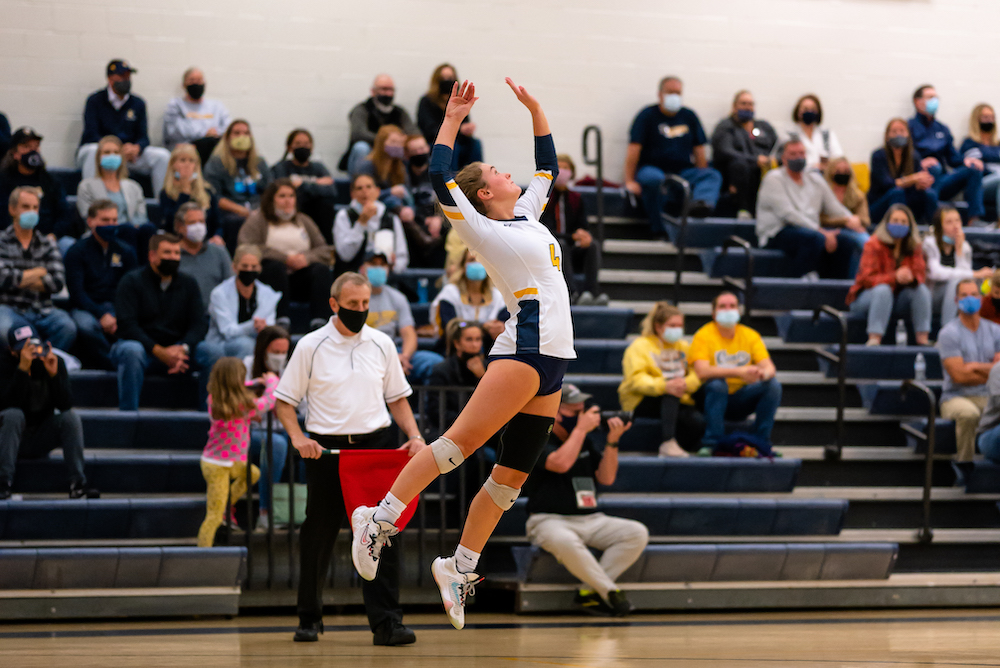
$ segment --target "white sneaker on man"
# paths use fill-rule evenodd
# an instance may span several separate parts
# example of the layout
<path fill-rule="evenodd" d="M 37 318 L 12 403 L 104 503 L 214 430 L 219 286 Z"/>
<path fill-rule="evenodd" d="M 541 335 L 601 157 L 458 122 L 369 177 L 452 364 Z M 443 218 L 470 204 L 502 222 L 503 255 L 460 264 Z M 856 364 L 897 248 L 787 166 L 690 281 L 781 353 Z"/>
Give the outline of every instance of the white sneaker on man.
<path fill-rule="evenodd" d="M 465 624 L 465 605 L 467 597 L 475 594 L 475 585 L 484 579 L 475 573 L 458 573 L 454 556 L 449 558 L 437 557 L 432 564 L 432 574 L 438 586 L 446 612 L 452 625 L 457 629 L 462 629 Z"/>
<path fill-rule="evenodd" d="M 658 457 L 689 457 L 690 454 L 681 448 L 676 440 L 677 439 L 670 439 L 659 446 Z"/>
<path fill-rule="evenodd" d="M 382 547 L 391 545 L 391 537 L 399 533 L 399 529 L 389 522 L 373 520 L 376 507 L 359 506 L 352 514 L 353 539 L 352 544 L 352 561 L 357 571 L 362 578 L 368 581 L 374 580 L 377 574 Z"/>

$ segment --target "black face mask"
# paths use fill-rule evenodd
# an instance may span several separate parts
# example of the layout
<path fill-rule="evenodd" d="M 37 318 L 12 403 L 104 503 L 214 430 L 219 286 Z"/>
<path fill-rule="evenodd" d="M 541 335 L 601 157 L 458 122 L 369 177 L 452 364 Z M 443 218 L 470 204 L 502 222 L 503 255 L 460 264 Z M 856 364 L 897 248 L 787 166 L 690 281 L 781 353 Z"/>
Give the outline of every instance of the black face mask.
<path fill-rule="evenodd" d="M 383 106 L 388 106 L 392 104 L 394 97 L 393 95 L 379 95 L 375 98 L 377 102 Z"/>
<path fill-rule="evenodd" d="M 988 133 L 992 133 L 997 125 L 992 122 L 980 122 L 979 125 L 981 132 Z"/>
<path fill-rule="evenodd" d="M 991 296 L 991 301 L 996 312 L 1000 314 L 1000 298 L 992 298 Z"/>
<path fill-rule="evenodd" d="M 124 96 L 129 94 L 131 89 L 131 80 L 121 80 L 112 83 L 112 89 L 114 93 L 120 97 L 124 97 Z"/>
<path fill-rule="evenodd" d="M 429 158 L 429 154 L 416 154 L 409 157 L 408 161 L 411 167 L 419 168 L 424 166 L 428 164 Z"/>
<path fill-rule="evenodd" d="M 196 100 L 200 100 L 204 94 L 205 86 L 204 84 L 190 84 L 185 87 L 187 92 L 191 99 Z"/>
<path fill-rule="evenodd" d="M 39 152 L 37 151 L 30 151 L 20 156 L 19 161 L 26 168 L 33 170 L 40 168 L 44 166 L 44 162 Z"/>
<path fill-rule="evenodd" d="M 572 433 L 576 426 L 578 421 L 578 414 L 571 417 L 567 417 L 563 416 L 560 423 L 567 433 Z"/>
<path fill-rule="evenodd" d="M 453 89 L 456 82 L 455 80 L 443 79 L 439 81 L 439 92 L 442 96 L 446 95 L 450 95 Z"/>
<path fill-rule="evenodd" d="M 254 284 L 254 282 L 260 277 L 261 271 L 242 270 L 238 272 L 238 279 L 243 285 L 248 287 Z"/>
<path fill-rule="evenodd" d="M 162 277 L 171 278 L 177 274 L 179 267 L 180 261 L 176 259 L 161 259 L 157 268 L 158 272 Z"/>
<path fill-rule="evenodd" d="M 850 181 L 851 175 L 848 173 L 837 173 L 833 175 L 833 180 L 835 184 L 842 186 L 846 186 Z"/>
<path fill-rule="evenodd" d="M 367 319 L 369 311 L 367 309 L 363 311 L 352 310 L 341 306 L 337 314 L 338 318 L 348 330 L 355 334 L 361 331 Z"/>
<path fill-rule="evenodd" d="M 806 125 L 810 125 L 815 124 L 819 122 L 819 114 L 814 111 L 806 111 L 801 114 L 801 119 L 802 123 Z"/>
<path fill-rule="evenodd" d="M 307 163 L 311 156 L 311 149 L 307 147 L 298 147 L 292 150 L 295 161 L 302 163 Z"/>

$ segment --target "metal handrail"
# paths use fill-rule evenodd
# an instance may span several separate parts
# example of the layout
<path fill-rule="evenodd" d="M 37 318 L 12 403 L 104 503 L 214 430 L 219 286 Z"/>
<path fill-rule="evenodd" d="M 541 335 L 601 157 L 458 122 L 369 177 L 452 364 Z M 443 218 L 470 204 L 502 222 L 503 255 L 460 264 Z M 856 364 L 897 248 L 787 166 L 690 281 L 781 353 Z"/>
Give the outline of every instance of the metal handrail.
<path fill-rule="evenodd" d="M 603 245 L 604 237 L 603 159 L 603 144 L 601 130 L 597 125 L 589 125 L 584 129 L 582 141 L 583 145 L 583 160 L 586 165 L 596 166 L 597 228 L 597 237 L 599 244 Z M 589 149 L 589 138 L 592 133 L 596 137 L 595 146 L 595 156 L 591 159 Z"/>
<path fill-rule="evenodd" d="M 844 440 L 844 414 L 846 403 L 846 367 L 848 336 L 847 314 L 828 305 L 824 305 L 814 310 L 813 323 L 815 324 L 823 313 L 835 318 L 839 324 L 841 332 L 838 355 L 834 355 L 828 351 L 820 349 L 818 353 L 838 366 L 838 376 L 837 380 L 838 392 L 838 398 L 836 418 L 836 438 L 835 445 L 824 447 L 824 459 L 829 460 L 841 460 Z"/>
<path fill-rule="evenodd" d="M 930 543 L 933 539 L 933 532 L 931 526 L 931 498 L 935 444 L 936 420 L 936 397 L 934 392 L 924 384 L 915 380 L 907 379 L 901 384 L 901 396 L 905 397 L 909 390 L 916 389 L 924 393 L 928 400 L 928 427 L 926 435 L 916 433 L 919 437 L 924 438 L 927 442 L 925 457 L 925 474 L 923 490 L 923 525 L 918 534 L 918 542 L 923 543 Z"/>
<path fill-rule="evenodd" d="M 751 244 L 746 240 L 733 234 L 725 240 L 722 247 L 722 253 L 727 254 L 729 248 L 738 247 L 744 251 L 746 260 L 744 282 L 742 287 L 745 319 L 749 322 L 752 314 L 753 284 L 753 257 Z M 740 286 L 736 280 L 728 276 L 723 276 L 723 285 L 740 291 Z"/>
<path fill-rule="evenodd" d="M 662 186 L 664 194 L 668 195 L 671 186 L 680 188 L 683 195 L 679 217 L 675 217 L 665 212 L 661 212 L 661 218 L 667 224 L 672 224 L 678 228 L 675 244 L 677 259 L 676 263 L 673 301 L 675 306 L 680 304 L 683 268 L 686 246 L 686 237 L 689 212 L 691 205 L 691 190 L 690 185 L 686 180 L 675 174 L 668 174 Z"/>

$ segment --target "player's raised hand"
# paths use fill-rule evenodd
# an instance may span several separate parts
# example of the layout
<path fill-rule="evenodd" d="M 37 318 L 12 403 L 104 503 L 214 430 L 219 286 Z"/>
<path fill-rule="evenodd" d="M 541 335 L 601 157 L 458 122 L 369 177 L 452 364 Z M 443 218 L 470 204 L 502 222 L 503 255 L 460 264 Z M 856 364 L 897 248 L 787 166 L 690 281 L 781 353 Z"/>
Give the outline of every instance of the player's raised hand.
<path fill-rule="evenodd" d="M 530 110 L 534 110 L 540 107 L 539 103 L 533 96 L 529 94 L 523 86 L 516 85 L 510 77 L 505 78 L 505 80 L 508 85 L 522 104 Z"/>
<path fill-rule="evenodd" d="M 475 95 L 475 85 L 467 80 L 460 85 L 456 81 L 453 87 L 452 93 L 446 108 L 446 118 L 455 119 L 460 121 L 467 117 L 470 112 L 473 105 L 478 99 Z"/>

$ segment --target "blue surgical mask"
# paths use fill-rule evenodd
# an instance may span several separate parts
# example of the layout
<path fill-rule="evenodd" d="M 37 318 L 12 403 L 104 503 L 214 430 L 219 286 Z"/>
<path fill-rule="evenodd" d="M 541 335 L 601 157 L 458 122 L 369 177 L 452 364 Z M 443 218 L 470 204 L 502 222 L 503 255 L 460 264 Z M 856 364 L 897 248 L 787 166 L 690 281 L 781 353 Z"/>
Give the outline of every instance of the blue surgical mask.
<path fill-rule="evenodd" d="M 978 313 L 981 305 L 981 301 L 979 297 L 973 296 L 967 296 L 957 301 L 958 309 L 963 313 L 970 315 Z"/>
<path fill-rule="evenodd" d="M 465 267 L 465 275 L 468 280 L 479 281 L 487 279 L 487 272 L 483 264 L 476 262 L 470 262 Z"/>
<path fill-rule="evenodd" d="M 671 113 L 676 113 L 683 107 L 681 94 L 669 94 L 664 96 L 663 105 L 666 110 Z"/>
<path fill-rule="evenodd" d="M 20 227 L 24 230 L 33 230 L 37 225 L 39 221 L 39 213 L 36 211 L 25 211 L 20 214 L 18 220 Z"/>
<path fill-rule="evenodd" d="M 939 108 L 940 101 L 938 97 L 934 97 L 927 100 L 925 107 L 927 113 L 931 115 L 936 114 Z"/>
<path fill-rule="evenodd" d="M 367 270 L 367 277 L 373 288 L 378 288 L 386 285 L 388 273 L 386 268 L 378 266 L 370 266 Z"/>
<path fill-rule="evenodd" d="M 955 244 L 954 239 L 950 236 L 946 235 L 942 235 L 942 242 L 947 245 L 953 245 Z"/>
<path fill-rule="evenodd" d="M 115 154 L 102 155 L 100 159 L 100 164 L 103 169 L 113 171 L 118 170 L 122 163 L 122 159 L 121 155 Z"/>
<path fill-rule="evenodd" d="M 683 336 L 683 327 L 667 327 L 664 331 L 662 337 L 665 342 L 673 344 L 680 340 Z"/>
<path fill-rule="evenodd" d="M 886 226 L 887 231 L 892 238 L 897 240 L 906 238 L 910 232 L 910 226 L 907 224 L 888 222 Z"/>
<path fill-rule="evenodd" d="M 734 309 L 727 309 L 723 310 L 718 310 L 715 315 L 715 319 L 718 324 L 727 327 L 732 327 L 739 323 L 740 319 L 740 314 L 738 310 Z"/>
<path fill-rule="evenodd" d="M 736 113 L 737 118 L 741 123 L 745 123 L 754 119 L 754 110 L 743 109 L 739 109 Z"/>

